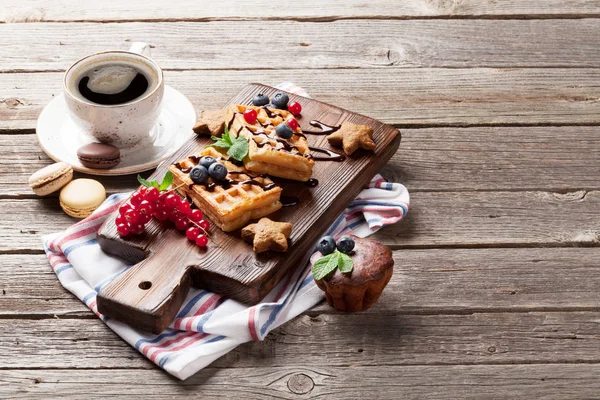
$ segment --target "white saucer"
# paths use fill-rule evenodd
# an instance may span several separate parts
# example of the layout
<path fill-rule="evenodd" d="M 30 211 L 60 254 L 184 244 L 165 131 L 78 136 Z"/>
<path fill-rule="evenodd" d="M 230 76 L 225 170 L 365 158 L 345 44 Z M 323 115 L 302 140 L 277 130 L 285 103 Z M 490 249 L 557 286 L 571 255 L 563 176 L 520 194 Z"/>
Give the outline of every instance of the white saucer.
<path fill-rule="evenodd" d="M 183 145 L 193 134 L 192 128 L 196 121 L 196 114 L 193 106 L 184 95 L 169 86 L 165 86 L 165 93 L 161 114 L 156 124 L 152 129 L 147 139 L 129 148 L 121 149 L 121 163 L 112 169 L 92 169 L 82 166 L 77 157 L 77 150 L 82 146 L 96 140 L 76 126 L 69 115 L 63 94 L 59 95 L 47 105 L 39 116 L 36 130 L 40 145 L 46 154 L 55 161 L 63 161 L 73 166 L 76 171 L 94 175 L 123 175 L 141 172 L 155 167 L 163 160 L 171 155 Z"/>

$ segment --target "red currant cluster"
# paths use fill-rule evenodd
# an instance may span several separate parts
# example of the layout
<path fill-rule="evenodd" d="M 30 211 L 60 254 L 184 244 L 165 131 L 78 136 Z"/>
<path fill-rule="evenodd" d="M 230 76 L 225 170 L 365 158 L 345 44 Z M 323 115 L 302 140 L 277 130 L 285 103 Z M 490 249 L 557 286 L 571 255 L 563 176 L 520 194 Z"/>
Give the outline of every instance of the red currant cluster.
<path fill-rule="evenodd" d="M 136 235 L 143 233 L 146 225 L 154 217 L 161 221 L 171 220 L 177 230 L 186 232 L 186 237 L 201 247 L 205 247 L 208 243 L 207 233 L 210 227 L 209 222 L 203 219 L 203 213 L 198 209 L 192 209 L 189 202 L 171 191 L 160 191 L 154 187 L 140 189 L 134 193 L 129 200 L 120 206 L 118 215 L 115 221 L 118 234 L 123 237 L 131 234 Z"/>

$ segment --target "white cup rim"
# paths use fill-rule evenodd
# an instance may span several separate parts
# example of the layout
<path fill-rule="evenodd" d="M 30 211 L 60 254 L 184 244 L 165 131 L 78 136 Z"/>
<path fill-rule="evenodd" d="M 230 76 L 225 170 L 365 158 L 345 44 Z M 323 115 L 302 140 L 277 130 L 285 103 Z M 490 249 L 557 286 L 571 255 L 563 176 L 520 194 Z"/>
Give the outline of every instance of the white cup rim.
<path fill-rule="evenodd" d="M 92 53 L 81 58 L 73 63 L 65 72 L 63 78 L 63 89 L 70 98 L 84 105 L 102 108 L 114 108 L 127 107 L 145 100 L 146 99 L 153 96 L 161 87 L 163 85 L 164 75 L 163 71 L 155 61 L 148 57 L 142 54 L 128 51 L 116 50 L 109 50 L 107 51 L 103 51 Z M 155 70 L 159 72 L 157 84 L 153 90 L 142 97 L 138 98 L 126 103 L 111 105 L 104 105 L 87 101 L 73 94 L 68 87 L 66 80 L 69 73 L 75 66 L 89 58 L 103 54 L 125 54 L 138 56 L 153 66 Z"/>

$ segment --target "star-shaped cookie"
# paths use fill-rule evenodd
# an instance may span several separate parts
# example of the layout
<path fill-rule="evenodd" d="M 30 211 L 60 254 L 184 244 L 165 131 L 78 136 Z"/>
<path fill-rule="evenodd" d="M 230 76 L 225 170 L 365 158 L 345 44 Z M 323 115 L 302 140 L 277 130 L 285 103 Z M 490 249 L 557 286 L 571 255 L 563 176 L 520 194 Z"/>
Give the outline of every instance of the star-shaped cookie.
<path fill-rule="evenodd" d="M 221 110 L 204 110 L 200 119 L 193 128 L 193 130 L 196 134 L 206 136 L 215 136 L 220 137 L 224 131 L 224 124 L 225 124 L 227 109 L 223 109 Z"/>
<path fill-rule="evenodd" d="M 288 242 L 287 240 L 291 234 L 292 228 L 292 224 L 283 222 L 275 222 L 267 218 L 261 218 L 257 223 L 251 224 L 243 228 L 241 232 L 243 240 L 253 244 L 253 250 L 256 254 L 270 250 L 281 252 L 287 251 L 288 247 Z"/>
<path fill-rule="evenodd" d="M 330 145 L 337 147 L 342 147 L 344 151 L 347 155 L 350 155 L 360 148 L 372 151 L 376 148 L 376 144 L 372 139 L 373 133 L 373 129 L 371 126 L 363 125 L 357 125 L 347 121 L 344 121 L 339 130 L 331 134 L 327 138 Z"/>

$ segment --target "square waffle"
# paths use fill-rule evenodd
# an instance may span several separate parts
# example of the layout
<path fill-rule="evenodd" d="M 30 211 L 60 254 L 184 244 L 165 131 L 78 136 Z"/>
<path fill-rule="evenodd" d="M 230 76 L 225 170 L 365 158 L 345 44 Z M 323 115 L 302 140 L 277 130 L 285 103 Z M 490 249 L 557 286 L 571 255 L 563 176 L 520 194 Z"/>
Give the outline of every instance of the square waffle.
<path fill-rule="evenodd" d="M 299 126 L 294 132 L 292 138 L 286 139 L 279 138 L 275 132 L 275 127 L 290 118 L 294 118 L 290 112 L 283 110 L 260 107 L 237 105 L 233 105 L 229 107 L 226 119 L 230 136 L 236 137 L 240 134 L 249 140 L 249 150 L 244 162 L 246 169 L 253 172 L 299 181 L 306 181 L 311 177 L 314 164 L 307 142 Z M 254 124 L 248 124 L 242 114 L 248 109 L 255 109 L 258 115 L 257 120 Z"/>
<path fill-rule="evenodd" d="M 243 167 L 238 166 L 232 163 L 227 155 L 210 146 L 202 150 L 198 157 L 190 157 L 168 167 L 174 176 L 173 183 L 175 187 L 183 185 L 177 189 L 179 193 L 192 199 L 195 205 L 215 224 L 225 232 L 236 230 L 247 224 L 249 220 L 261 218 L 278 210 L 282 207 L 280 199 L 282 189 L 274 184 L 268 177 L 252 174 Z M 195 166 L 200 156 L 211 156 L 224 164 L 229 172 L 223 184 L 216 182 L 212 177 L 204 184 L 194 184 L 190 178 L 188 170 Z M 240 184 L 245 181 L 251 181 L 255 183 Z"/>

